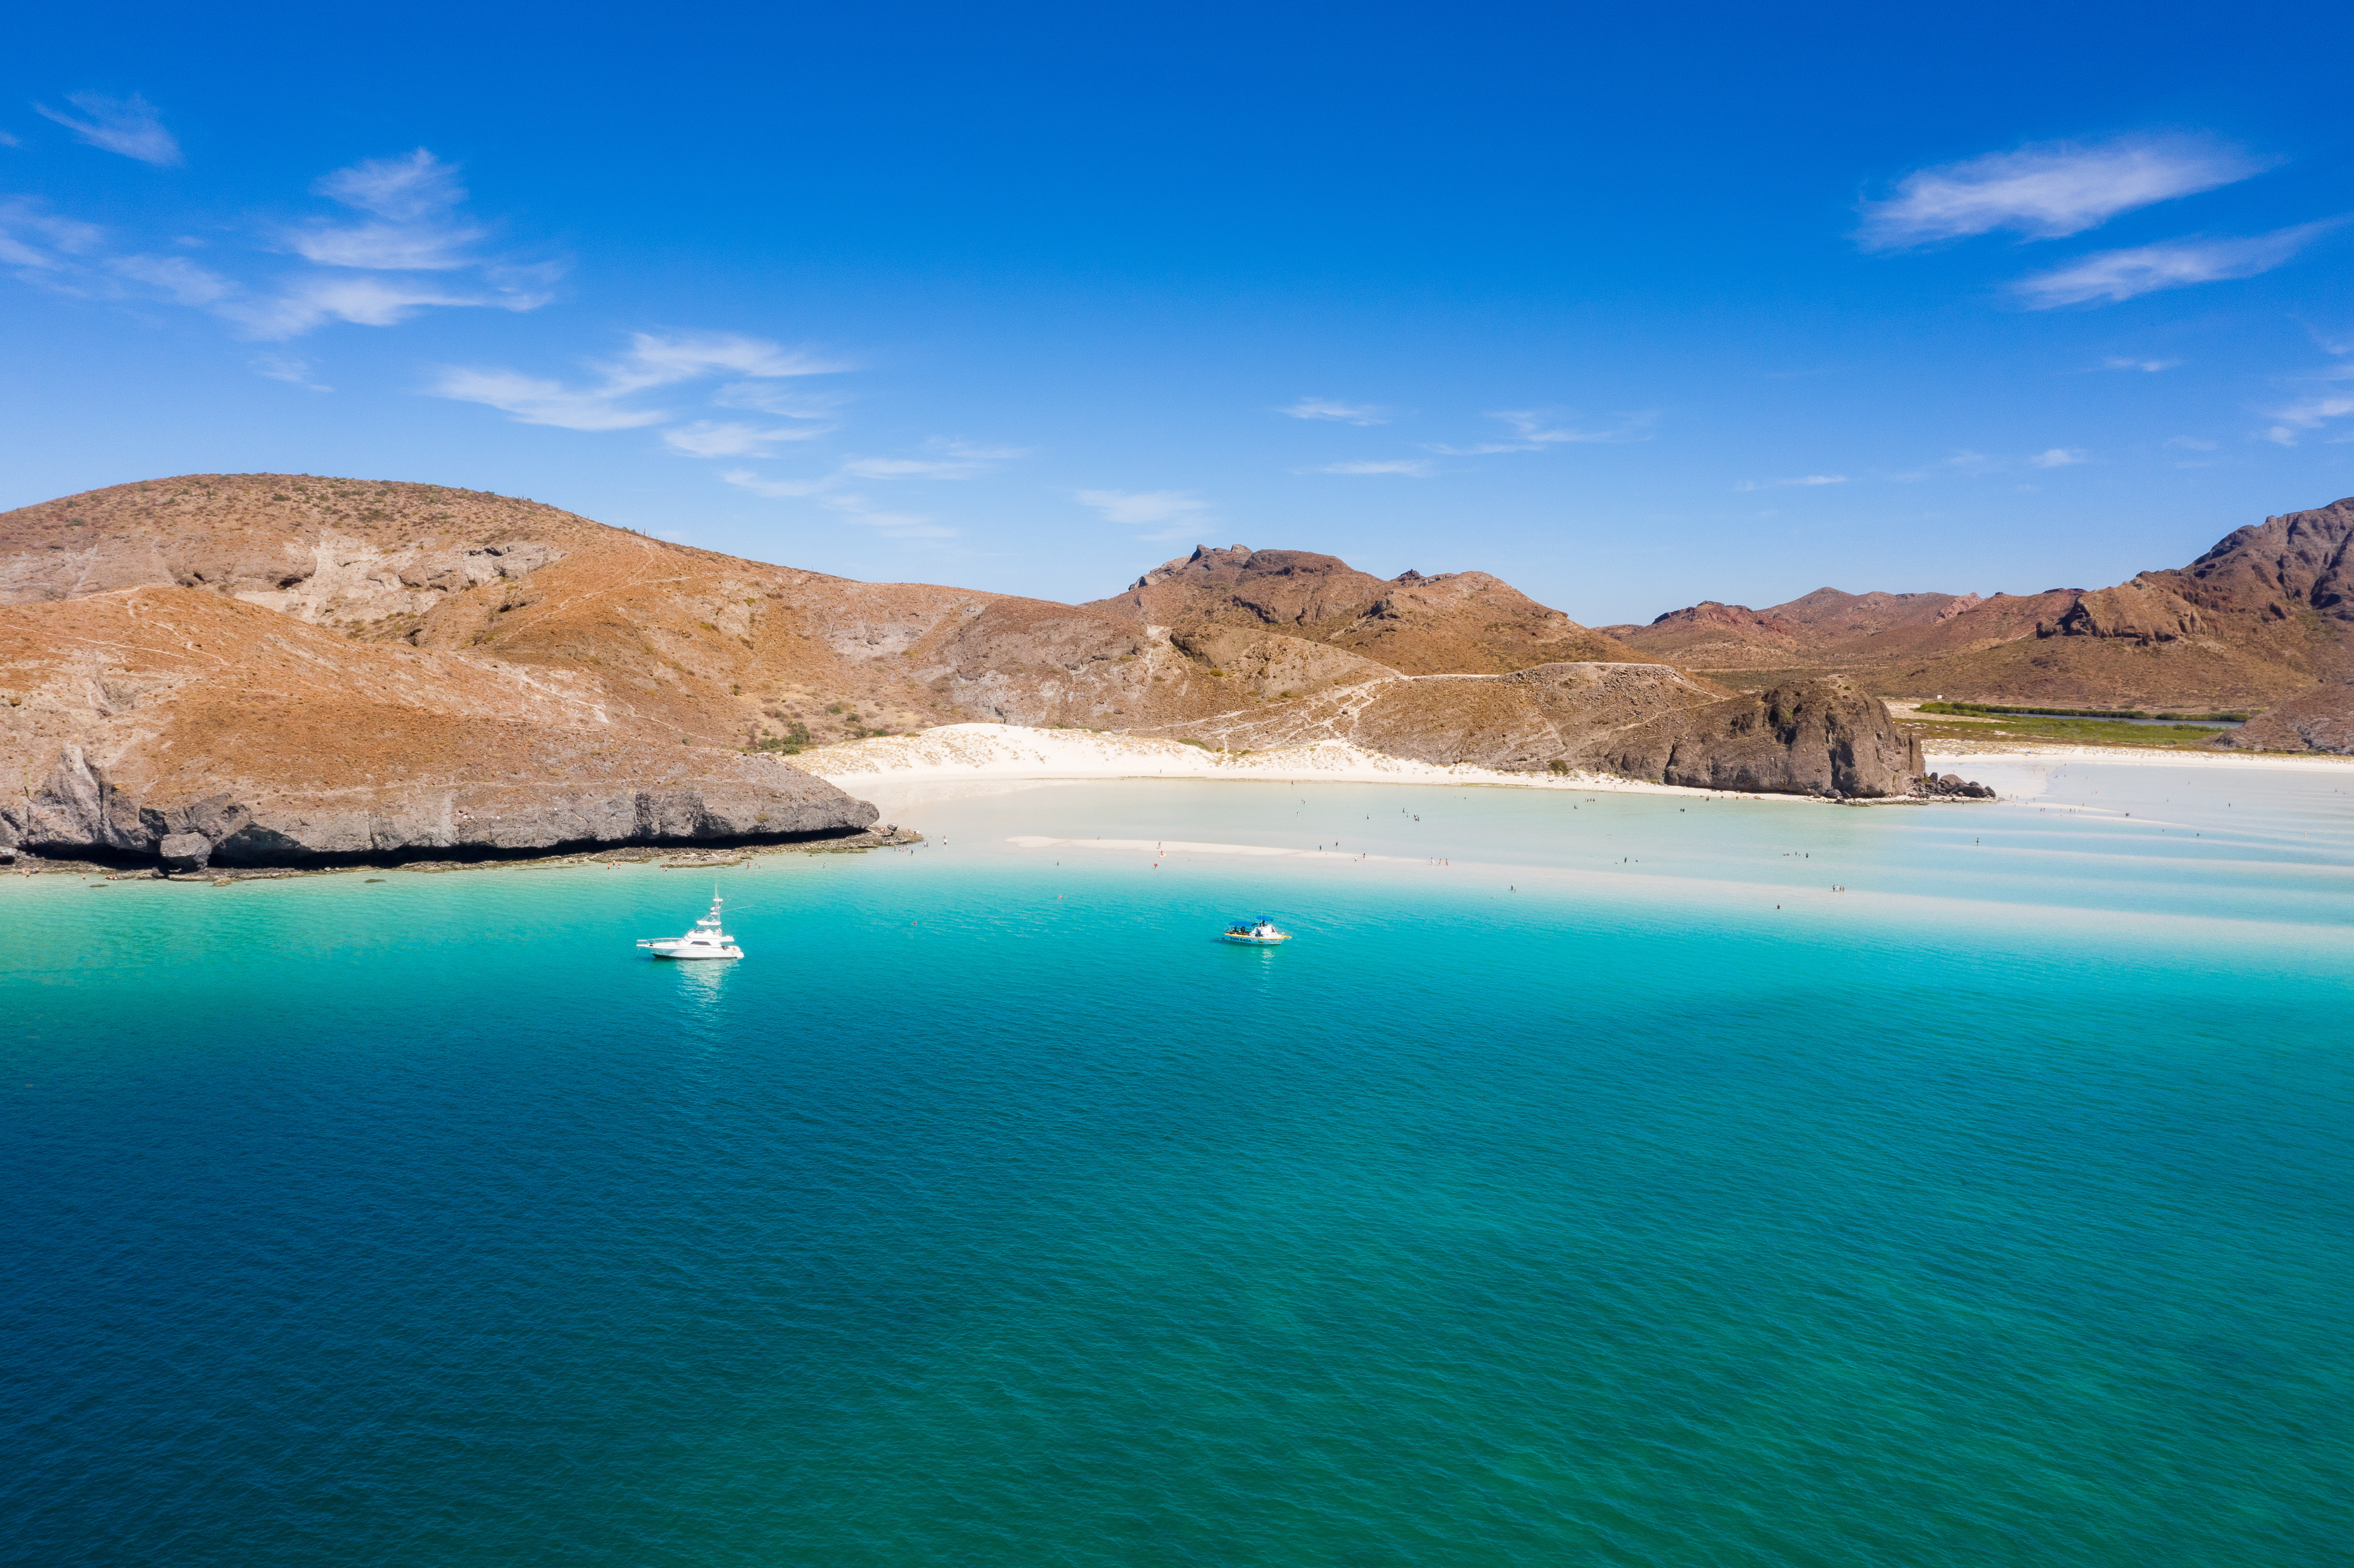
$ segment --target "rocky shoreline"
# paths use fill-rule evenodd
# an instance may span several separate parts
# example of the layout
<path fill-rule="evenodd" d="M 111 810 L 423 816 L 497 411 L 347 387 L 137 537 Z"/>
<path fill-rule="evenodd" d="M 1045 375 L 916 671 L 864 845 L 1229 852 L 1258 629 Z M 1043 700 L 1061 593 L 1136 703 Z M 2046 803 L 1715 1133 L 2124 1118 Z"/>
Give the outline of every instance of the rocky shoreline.
<path fill-rule="evenodd" d="M 221 886 L 245 882 L 393 872 L 429 874 L 468 871 L 527 870 L 614 864 L 654 865 L 663 869 L 719 869 L 742 865 L 758 857 L 771 855 L 864 853 L 880 848 L 910 848 L 927 841 L 922 832 L 892 824 L 837 835 L 785 842 L 756 842 L 716 846 L 628 844 L 541 853 L 526 851 L 460 860 L 391 860 L 304 866 L 208 867 L 201 870 L 168 870 L 162 866 L 137 867 L 16 851 L 12 860 L 0 849 L 0 874 L 96 876 L 106 882 L 164 880 Z"/>

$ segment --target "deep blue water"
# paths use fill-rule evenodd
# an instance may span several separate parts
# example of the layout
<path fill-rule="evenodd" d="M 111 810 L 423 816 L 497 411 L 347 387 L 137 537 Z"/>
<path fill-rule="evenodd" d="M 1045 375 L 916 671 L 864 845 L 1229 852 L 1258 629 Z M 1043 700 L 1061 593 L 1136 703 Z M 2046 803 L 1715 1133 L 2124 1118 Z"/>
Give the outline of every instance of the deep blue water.
<path fill-rule="evenodd" d="M 767 859 L 726 877 L 748 960 L 725 969 L 646 962 L 630 946 L 700 914 L 708 879 L 650 868 L 347 876 L 229 887 L 9 880 L 0 889 L 0 1562 L 48 1564 L 2339 1564 L 2354 1534 L 2354 1037 L 2344 810 L 2311 791 L 2262 821 L 2178 812 L 2193 851 L 2034 804 L 1964 817 L 1608 798 L 1567 819 L 1555 799 L 1382 789 L 1220 785 L 1098 785 L 899 811 L 937 841 L 915 854 Z M 1351 840 L 1359 805 L 1377 863 L 1008 848 L 1006 833 Z M 1302 937 L 1272 953 L 1207 941 L 1221 919 L 1267 908 Z"/>

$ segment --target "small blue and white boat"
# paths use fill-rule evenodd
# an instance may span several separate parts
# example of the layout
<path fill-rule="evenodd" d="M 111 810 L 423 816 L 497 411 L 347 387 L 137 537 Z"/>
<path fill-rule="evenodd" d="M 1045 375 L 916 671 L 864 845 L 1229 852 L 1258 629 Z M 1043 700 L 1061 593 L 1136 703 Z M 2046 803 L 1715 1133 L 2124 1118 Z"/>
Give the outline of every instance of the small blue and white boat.
<path fill-rule="evenodd" d="M 1262 916 L 1254 920 L 1238 921 L 1230 925 L 1221 935 L 1220 940 L 1245 945 L 1276 946 L 1292 939 L 1291 934 L 1278 929 L 1268 916 Z"/>

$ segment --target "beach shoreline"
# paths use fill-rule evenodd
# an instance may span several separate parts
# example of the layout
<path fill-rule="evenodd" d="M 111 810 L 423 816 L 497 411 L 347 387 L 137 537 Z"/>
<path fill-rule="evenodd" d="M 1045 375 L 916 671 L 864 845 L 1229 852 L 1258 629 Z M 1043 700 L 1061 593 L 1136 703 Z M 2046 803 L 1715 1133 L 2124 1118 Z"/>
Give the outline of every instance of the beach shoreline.
<path fill-rule="evenodd" d="M 864 798 L 878 788 L 961 782 L 1033 783 L 1187 779 L 1245 782 L 1399 784 L 1827 802 L 1820 797 L 1723 790 L 1664 784 L 1582 769 L 1557 774 L 1511 772 L 1470 765 L 1422 763 L 1332 740 L 1260 752 L 1225 752 L 1183 742 L 1108 732 L 966 722 L 902 736 L 879 736 L 812 749 L 792 758 L 792 765 Z"/>
<path fill-rule="evenodd" d="M 1194 779 L 1249 782 L 1375 783 L 1648 794 L 1830 804 L 1919 803 L 1917 797 L 1892 797 L 1883 801 L 1829 801 L 1821 797 L 1712 789 L 1646 781 L 1591 771 L 1542 774 L 1412 761 L 1333 740 L 1262 752 L 1218 752 L 1181 742 L 1102 732 L 973 723 L 945 726 L 907 736 L 880 736 L 816 748 L 794 758 L 793 764 L 857 796 L 909 787 L 959 782 L 1017 784 L 1133 779 Z M 2097 746 L 1964 743 L 1924 747 L 1930 772 L 1959 771 L 1978 763 L 2041 760 L 2207 767 L 2316 769 L 2354 767 L 2354 758 L 2317 754 L 2170 752 Z"/>

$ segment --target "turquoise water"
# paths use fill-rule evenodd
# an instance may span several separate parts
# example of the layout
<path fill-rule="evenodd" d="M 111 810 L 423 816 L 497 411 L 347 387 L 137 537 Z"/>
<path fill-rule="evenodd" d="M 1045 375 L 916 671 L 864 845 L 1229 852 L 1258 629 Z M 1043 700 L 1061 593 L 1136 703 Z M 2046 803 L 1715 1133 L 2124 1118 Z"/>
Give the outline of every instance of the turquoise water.
<path fill-rule="evenodd" d="M 651 868 L 351 875 L 230 887 L 0 878 L 0 1329 L 11 1351 L 0 1429 L 0 1561 L 48 1564 L 2325 1564 L 2354 1539 L 2353 842 L 2346 775 L 2081 768 L 1999 779 L 2020 801 L 1913 810 L 1339 785 L 1092 784 L 892 800 L 934 843 L 913 853 L 769 858 L 725 875 L 747 962 L 698 969 L 642 961 L 630 944 L 699 915 L 709 879 Z M 1267 910 L 1301 936 L 1275 952 L 1207 941 L 1218 921 Z"/>

